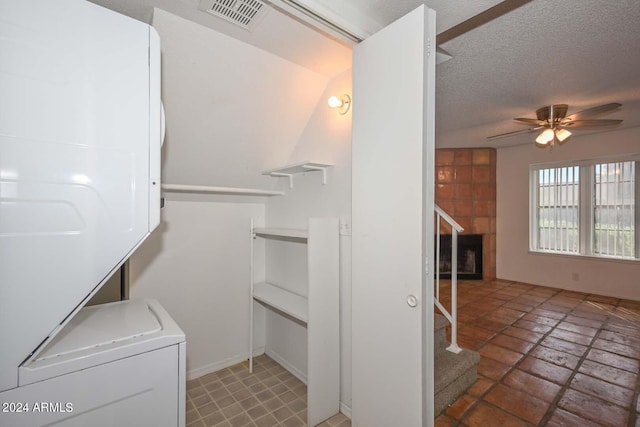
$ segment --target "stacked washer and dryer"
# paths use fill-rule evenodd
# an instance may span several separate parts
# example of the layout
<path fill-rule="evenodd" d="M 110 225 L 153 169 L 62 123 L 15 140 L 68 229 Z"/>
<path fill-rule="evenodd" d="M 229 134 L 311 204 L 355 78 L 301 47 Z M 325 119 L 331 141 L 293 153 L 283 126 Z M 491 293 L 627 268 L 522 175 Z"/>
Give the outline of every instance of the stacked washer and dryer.
<path fill-rule="evenodd" d="M 157 300 L 133 300 L 83 308 L 88 301 L 158 225 L 160 218 L 160 152 L 164 129 L 160 93 L 160 50 L 158 34 L 148 25 L 82 0 L 0 0 L 0 406 L 0 426 L 183 426 L 185 414 L 185 336 Z"/>

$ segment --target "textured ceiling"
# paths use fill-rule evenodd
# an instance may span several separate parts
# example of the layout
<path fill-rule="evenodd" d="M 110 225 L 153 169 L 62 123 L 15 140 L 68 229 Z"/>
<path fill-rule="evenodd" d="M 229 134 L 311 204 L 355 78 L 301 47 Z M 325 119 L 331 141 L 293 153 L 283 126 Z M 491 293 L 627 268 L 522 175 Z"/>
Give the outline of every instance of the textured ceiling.
<path fill-rule="evenodd" d="M 454 58 L 438 66 L 436 77 L 436 145 L 442 147 L 488 146 L 499 147 L 532 142 L 533 135 L 521 135 L 488 142 L 485 137 L 524 128 L 512 121 L 512 117 L 535 117 L 536 108 L 554 103 L 568 103 L 570 113 L 609 102 L 623 103 L 622 109 L 605 118 L 624 119 L 621 128 L 640 126 L 640 0 L 535 0 L 441 45 Z M 149 23 L 153 5 L 261 48 L 327 76 L 333 76 L 350 67 L 350 50 L 272 9 L 259 27 L 251 34 L 197 10 L 198 0 L 91 0 Z M 385 26 L 422 3 L 418 0 L 303 0 L 304 2 L 320 4 L 343 17 L 366 23 L 373 30 Z M 437 33 L 441 32 L 499 3 L 495 0 L 431 0 L 424 3 L 437 11 Z"/>
<path fill-rule="evenodd" d="M 536 108 L 555 103 L 569 103 L 569 114 L 604 103 L 621 102 L 623 108 L 606 117 L 625 120 L 618 128 L 640 126 L 640 0 L 534 0 L 514 10 L 441 45 L 454 58 L 436 67 L 436 143 L 438 147 L 501 146 L 532 143 L 536 134 L 525 134 L 487 142 L 488 136 L 527 128 L 512 121 L 514 117 L 535 117 Z M 423 2 L 416 0 L 316 0 L 339 13 L 341 5 L 347 3 L 383 27 Z M 438 34 L 501 2 L 493 0 L 427 0 L 426 4 L 437 12 L 437 30 Z M 575 130 L 573 140 L 588 132 Z"/>
<path fill-rule="evenodd" d="M 640 126 L 640 2 L 636 0 L 577 0 L 571 1 L 535 0 L 442 46 L 453 55 L 453 59 L 437 66 L 436 125 L 439 146 L 500 146 L 531 142 L 533 138 L 531 134 L 487 142 L 483 139 L 490 135 L 526 128 L 511 121 L 512 117 L 535 117 L 535 108 L 560 102 L 569 104 L 569 114 L 583 109 L 610 102 L 623 103 L 622 109 L 604 118 L 625 119 L 621 127 Z M 575 137 L 584 132 L 575 130 Z"/>
<path fill-rule="evenodd" d="M 410 0 L 315 0 L 328 7 L 337 13 L 347 15 L 354 10 L 378 24 L 378 30 L 403 16 L 410 11 L 423 4 L 437 11 L 436 31 L 439 33 L 454 26 L 501 2 L 503 0 L 434 0 L 428 1 Z"/>

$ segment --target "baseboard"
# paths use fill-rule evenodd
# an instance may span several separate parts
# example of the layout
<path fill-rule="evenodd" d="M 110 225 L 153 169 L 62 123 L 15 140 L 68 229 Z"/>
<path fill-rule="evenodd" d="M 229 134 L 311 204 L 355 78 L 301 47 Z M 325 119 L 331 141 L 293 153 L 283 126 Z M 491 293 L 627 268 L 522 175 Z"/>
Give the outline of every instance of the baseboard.
<path fill-rule="evenodd" d="M 340 402 L 340 412 L 346 416 L 350 419 L 352 418 L 352 411 L 351 407 L 342 402 Z"/>
<path fill-rule="evenodd" d="M 301 371 L 290 363 L 285 359 L 277 353 L 272 350 L 267 348 L 265 352 L 271 358 L 282 366 L 288 371 L 303 382 L 305 384 L 307 384 L 307 378 L 306 374 Z"/>
<path fill-rule="evenodd" d="M 237 364 L 248 359 L 248 352 L 227 358 L 223 360 L 206 365 L 198 368 L 192 369 L 187 372 L 187 380 L 191 380 L 202 376 Z M 254 348 L 253 353 L 254 357 L 258 356 L 264 353 L 266 349 L 263 347 L 257 347 L 259 348 Z"/>

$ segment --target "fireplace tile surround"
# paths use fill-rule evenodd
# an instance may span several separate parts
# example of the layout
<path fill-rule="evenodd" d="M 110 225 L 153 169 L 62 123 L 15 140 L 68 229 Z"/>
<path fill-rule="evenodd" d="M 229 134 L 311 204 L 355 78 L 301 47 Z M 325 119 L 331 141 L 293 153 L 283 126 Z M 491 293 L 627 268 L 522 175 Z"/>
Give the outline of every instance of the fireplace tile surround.
<path fill-rule="evenodd" d="M 436 182 L 435 199 L 436 203 L 459 223 L 465 230 L 460 234 L 483 234 L 483 280 L 490 280 L 496 278 L 496 150 L 492 148 L 460 148 L 458 149 L 436 149 L 435 160 L 435 178 Z M 443 223 L 442 233 L 447 234 L 451 232 Z"/>

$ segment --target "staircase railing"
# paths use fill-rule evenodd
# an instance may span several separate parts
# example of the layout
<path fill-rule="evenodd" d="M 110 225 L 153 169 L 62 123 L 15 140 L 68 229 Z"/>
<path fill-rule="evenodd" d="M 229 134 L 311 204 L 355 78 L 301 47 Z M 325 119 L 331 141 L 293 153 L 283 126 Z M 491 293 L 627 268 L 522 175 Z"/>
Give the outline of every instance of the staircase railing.
<path fill-rule="evenodd" d="M 437 205 L 434 205 L 435 216 L 436 220 L 436 250 L 435 277 L 436 285 L 435 306 L 438 308 L 451 324 L 451 343 L 447 350 L 458 355 L 462 350 L 457 343 L 457 257 L 458 233 L 464 230 L 455 220 Z M 440 254 L 441 232 L 441 224 L 442 220 L 449 224 L 451 229 L 451 313 L 446 309 L 440 301 Z"/>

